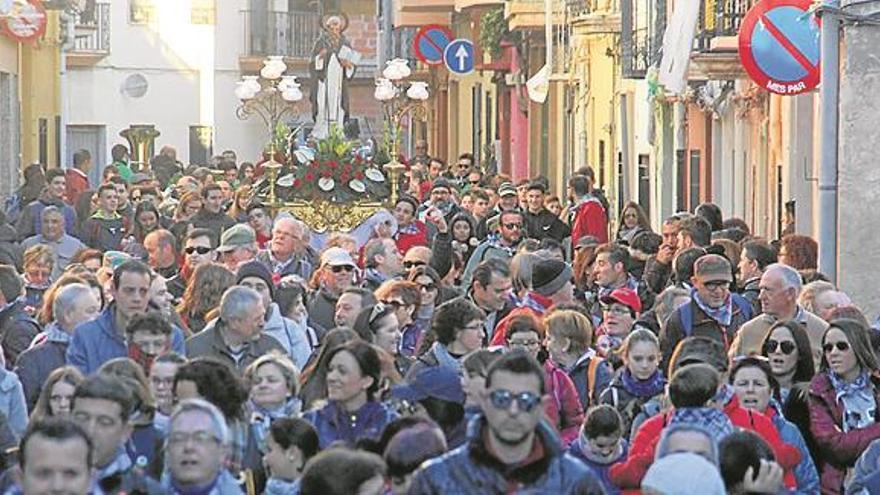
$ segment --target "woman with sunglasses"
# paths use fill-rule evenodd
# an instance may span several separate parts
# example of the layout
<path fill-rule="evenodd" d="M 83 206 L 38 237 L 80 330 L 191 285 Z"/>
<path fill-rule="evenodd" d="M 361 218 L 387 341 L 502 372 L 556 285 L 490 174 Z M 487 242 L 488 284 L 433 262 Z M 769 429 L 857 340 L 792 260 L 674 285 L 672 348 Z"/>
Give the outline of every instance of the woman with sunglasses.
<path fill-rule="evenodd" d="M 729 382 L 741 406 L 761 413 L 770 418 L 777 429 L 783 442 L 797 448 L 801 453 L 800 462 L 792 469 L 798 493 L 817 493 L 819 489 L 819 476 L 808 449 L 806 441 L 797 426 L 787 420 L 782 413 L 782 408 L 775 398 L 778 394 L 779 385 L 775 378 L 768 359 L 761 356 L 737 358 L 729 375 Z"/>
<path fill-rule="evenodd" d="M 774 378 L 779 386 L 775 398 L 781 406 L 787 403 L 790 391 L 798 385 L 808 384 L 812 379 L 815 373 L 809 337 L 801 324 L 794 320 L 788 320 L 775 323 L 765 337 L 761 347 L 761 354 L 768 359 Z"/>
<path fill-rule="evenodd" d="M 506 347 L 511 350 L 522 350 L 543 364 L 545 375 L 545 395 L 551 399 L 545 402 L 545 416 L 549 422 L 557 431 L 564 446 L 567 447 L 573 440 L 577 439 L 584 419 L 584 414 L 575 385 L 564 370 L 549 360 L 543 346 L 546 330 L 541 321 L 531 314 L 525 313 L 513 317 L 506 331 Z"/>
<path fill-rule="evenodd" d="M 880 365 L 871 347 L 867 328 L 858 321 L 846 319 L 837 319 L 831 321 L 822 341 L 822 356 L 819 372 L 813 379 L 810 386 L 809 405 L 812 433 L 818 447 L 816 462 L 820 472 L 822 493 L 842 493 L 847 470 L 852 468 L 860 455 L 872 441 L 880 438 L 880 424 L 877 413 L 880 402 Z"/>

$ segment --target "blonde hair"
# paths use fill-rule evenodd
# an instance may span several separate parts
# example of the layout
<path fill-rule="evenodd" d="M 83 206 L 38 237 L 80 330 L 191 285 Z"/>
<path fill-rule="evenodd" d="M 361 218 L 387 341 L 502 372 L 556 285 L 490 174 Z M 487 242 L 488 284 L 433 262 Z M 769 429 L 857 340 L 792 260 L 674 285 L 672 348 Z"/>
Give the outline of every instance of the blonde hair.
<path fill-rule="evenodd" d="M 49 246 L 45 244 L 36 244 L 25 251 L 23 255 L 23 262 L 22 266 L 26 271 L 28 266 L 40 265 L 52 267 L 54 263 L 54 250 Z"/>
<path fill-rule="evenodd" d="M 253 385 L 254 379 L 258 370 L 265 365 L 272 364 L 278 368 L 284 378 L 286 385 L 290 392 L 291 396 L 295 396 L 299 394 L 299 383 L 300 375 L 299 371 L 289 357 L 276 350 L 261 356 L 246 368 L 243 376 L 246 386 L 250 389 Z"/>
<path fill-rule="evenodd" d="M 555 337 L 570 339 L 571 347 L 570 353 L 580 355 L 584 353 L 592 346 L 593 342 L 594 332 L 593 325 L 589 318 L 580 312 L 575 310 L 563 309 L 565 310 L 553 310 L 545 316 L 544 321 L 547 332 Z"/>

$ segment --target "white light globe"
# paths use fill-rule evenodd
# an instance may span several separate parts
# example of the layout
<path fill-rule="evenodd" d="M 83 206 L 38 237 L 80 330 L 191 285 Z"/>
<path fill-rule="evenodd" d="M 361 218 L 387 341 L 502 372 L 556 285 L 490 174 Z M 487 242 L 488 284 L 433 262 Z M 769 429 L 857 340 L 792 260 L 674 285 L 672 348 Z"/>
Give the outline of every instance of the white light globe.
<path fill-rule="evenodd" d="M 240 81 L 236 83 L 235 95 L 238 99 L 243 100 L 248 100 L 252 99 L 255 95 L 250 89 L 245 81 Z"/>
<path fill-rule="evenodd" d="M 411 71 L 408 65 L 408 60 L 397 58 L 387 62 L 386 67 L 383 71 L 383 76 L 387 79 L 393 81 L 398 81 L 411 75 Z"/>
<path fill-rule="evenodd" d="M 411 99 L 423 101 L 428 99 L 429 95 L 427 82 L 413 82 L 408 89 L 406 95 Z"/>
<path fill-rule="evenodd" d="M 274 68 L 275 72 L 279 74 L 283 74 L 287 69 L 287 67 L 283 60 L 283 56 L 268 56 L 268 64 Z"/>
<path fill-rule="evenodd" d="M 252 94 L 256 95 L 262 88 L 258 80 L 258 76 L 243 76 L 243 80 L 244 86 L 246 86 Z"/>
<path fill-rule="evenodd" d="M 387 79 L 381 78 L 377 80 L 375 89 L 374 96 L 377 100 L 383 101 L 387 101 L 392 99 L 397 95 L 397 91 L 393 84 Z"/>
<path fill-rule="evenodd" d="M 290 88 L 282 93 L 282 97 L 285 101 L 289 102 L 293 102 L 300 101 L 303 96 L 302 92 L 297 88 Z"/>
<path fill-rule="evenodd" d="M 278 85 L 278 90 L 282 92 L 288 91 L 288 90 L 301 87 L 300 86 L 296 79 L 296 76 L 291 75 L 282 76 L 282 78 Z"/>

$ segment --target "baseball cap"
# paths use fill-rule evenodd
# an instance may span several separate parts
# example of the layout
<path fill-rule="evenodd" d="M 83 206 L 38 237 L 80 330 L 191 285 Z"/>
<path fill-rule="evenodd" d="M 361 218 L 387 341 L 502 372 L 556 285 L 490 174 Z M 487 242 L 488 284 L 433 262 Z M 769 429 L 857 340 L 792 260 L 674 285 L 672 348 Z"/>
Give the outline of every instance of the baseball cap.
<path fill-rule="evenodd" d="M 732 277 L 731 266 L 728 260 L 722 256 L 715 254 L 707 254 L 697 259 L 694 265 L 694 275 L 700 277 L 704 282 L 719 281 L 723 281 L 732 282 Z"/>
<path fill-rule="evenodd" d="M 506 182 L 499 185 L 498 193 L 499 197 L 502 197 L 510 195 L 517 195 L 516 189 L 510 182 Z"/>
<path fill-rule="evenodd" d="M 416 374 L 412 382 L 407 385 L 401 385 L 393 387 L 391 393 L 393 397 L 410 401 L 419 401 L 430 397 L 450 402 L 465 403 L 465 395 L 462 388 L 459 374 L 450 368 L 442 366 L 432 366 L 424 369 Z"/>
<path fill-rule="evenodd" d="M 330 247 L 321 256 L 321 266 L 356 266 L 356 265 L 351 256 L 346 250 L 338 247 Z"/>
<path fill-rule="evenodd" d="M 223 232 L 220 244 L 216 251 L 221 253 L 231 251 L 239 247 L 253 245 L 256 241 L 256 235 L 254 230 L 249 225 L 243 224 L 236 224 Z"/>
<path fill-rule="evenodd" d="M 626 306 L 635 312 L 640 314 L 642 307 L 640 299 L 636 292 L 628 288 L 619 288 L 613 290 L 611 293 L 601 297 L 600 300 L 603 304 L 609 304 L 618 303 Z"/>
<path fill-rule="evenodd" d="M 438 178 L 433 181 L 431 188 L 431 192 L 436 189 L 439 188 L 453 189 L 449 181 L 443 178 Z"/>

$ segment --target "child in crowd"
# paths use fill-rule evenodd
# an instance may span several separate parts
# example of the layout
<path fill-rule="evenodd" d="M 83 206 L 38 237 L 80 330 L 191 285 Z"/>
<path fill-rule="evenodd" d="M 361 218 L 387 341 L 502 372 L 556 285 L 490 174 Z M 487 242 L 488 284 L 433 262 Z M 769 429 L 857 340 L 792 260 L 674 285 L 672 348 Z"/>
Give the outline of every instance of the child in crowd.
<path fill-rule="evenodd" d="M 608 495 L 616 495 L 620 493 L 619 489 L 613 485 L 609 477 L 609 470 L 610 466 L 626 457 L 628 444 L 623 437 L 623 421 L 618 411 L 609 405 L 600 405 L 592 408 L 588 411 L 579 436 L 569 447 L 569 453 L 581 460 L 595 472 Z"/>

